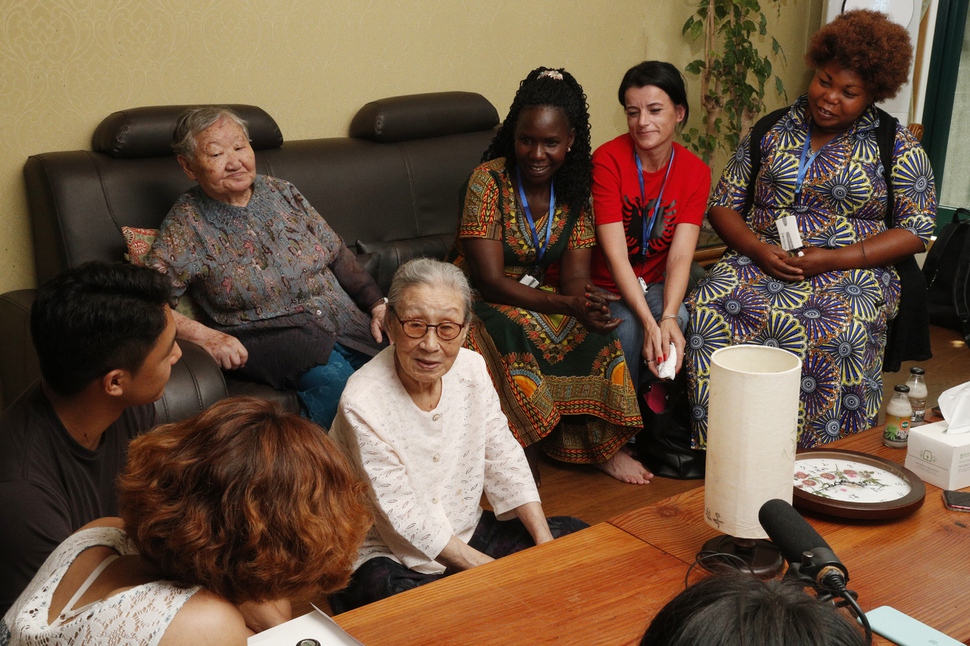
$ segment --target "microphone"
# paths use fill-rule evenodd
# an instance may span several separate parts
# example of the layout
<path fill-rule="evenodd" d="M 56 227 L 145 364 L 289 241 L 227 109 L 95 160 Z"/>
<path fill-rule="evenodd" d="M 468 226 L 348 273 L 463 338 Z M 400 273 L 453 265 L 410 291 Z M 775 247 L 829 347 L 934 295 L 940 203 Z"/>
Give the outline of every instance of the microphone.
<path fill-rule="evenodd" d="M 788 503 L 779 499 L 773 499 L 764 503 L 759 511 L 759 522 L 773 543 L 777 546 L 789 565 L 789 574 L 812 584 L 835 590 L 843 590 L 849 579 L 847 570 L 826 542 L 806 520 Z"/>

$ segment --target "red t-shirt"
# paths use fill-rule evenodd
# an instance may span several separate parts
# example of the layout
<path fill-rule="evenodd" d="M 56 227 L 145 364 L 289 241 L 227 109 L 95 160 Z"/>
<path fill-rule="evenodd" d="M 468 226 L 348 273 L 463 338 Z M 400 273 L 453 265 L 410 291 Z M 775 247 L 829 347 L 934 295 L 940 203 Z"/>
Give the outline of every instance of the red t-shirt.
<path fill-rule="evenodd" d="M 632 267 L 636 275 L 649 284 L 663 280 L 667 256 L 676 226 L 681 223 L 700 225 L 705 212 L 711 184 L 711 171 L 703 161 L 678 143 L 674 143 L 674 159 L 663 193 L 658 217 L 663 218 L 663 231 L 661 237 L 649 240 L 646 258 L 640 258 L 643 218 L 651 217 L 667 171 L 666 165 L 657 172 L 643 172 L 645 205 L 642 200 L 637 166 L 634 157 L 633 139 L 626 133 L 598 147 L 592 156 L 593 170 L 592 193 L 596 225 L 618 222 L 623 222 Z M 596 247 L 593 252 L 591 271 L 593 282 L 599 287 L 614 292 L 618 292 L 600 247 Z"/>

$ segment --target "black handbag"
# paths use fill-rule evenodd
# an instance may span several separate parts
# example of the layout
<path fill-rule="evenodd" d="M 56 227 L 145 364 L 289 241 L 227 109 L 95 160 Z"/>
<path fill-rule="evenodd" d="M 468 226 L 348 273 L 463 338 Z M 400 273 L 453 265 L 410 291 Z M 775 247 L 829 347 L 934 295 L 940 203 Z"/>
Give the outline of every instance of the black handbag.
<path fill-rule="evenodd" d="M 645 366 L 641 373 L 646 373 L 637 394 L 644 427 L 636 436 L 635 444 L 638 458 L 654 475 L 675 479 L 704 479 L 706 451 L 691 449 L 690 408 L 687 395 L 686 371 L 682 369 L 673 381 L 657 381 Z M 654 392 L 653 399 L 662 401 L 663 405 L 661 412 L 656 412 L 650 404 L 652 391 L 663 387 L 662 399 Z"/>

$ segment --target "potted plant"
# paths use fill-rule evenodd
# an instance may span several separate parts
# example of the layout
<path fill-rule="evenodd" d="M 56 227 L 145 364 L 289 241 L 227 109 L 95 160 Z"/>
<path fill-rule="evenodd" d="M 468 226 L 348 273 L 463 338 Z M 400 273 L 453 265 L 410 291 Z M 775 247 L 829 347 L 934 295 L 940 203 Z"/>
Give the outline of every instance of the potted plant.
<path fill-rule="evenodd" d="M 685 22 L 682 33 L 691 42 L 703 37 L 703 57 L 688 64 L 685 69 L 690 74 L 700 76 L 704 129 L 691 128 L 682 134 L 683 141 L 708 163 L 722 150 L 732 153 L 736 148 L 742 136 L 764 110 L 766 86 L 773 78 L 774 91 L 787 100 L 782 80 L 773 72 L 772 57 L 784 59 L 784 54 L 778 41 L 767 34 L 767 19 L 758 0 L 700 0 L 695 13 Z M 771 55 L 764 55 L 758 48 L 758 44 L 770 39 Z M 778 7 L 779 15 L 781 0 L 765 0 Z"/>

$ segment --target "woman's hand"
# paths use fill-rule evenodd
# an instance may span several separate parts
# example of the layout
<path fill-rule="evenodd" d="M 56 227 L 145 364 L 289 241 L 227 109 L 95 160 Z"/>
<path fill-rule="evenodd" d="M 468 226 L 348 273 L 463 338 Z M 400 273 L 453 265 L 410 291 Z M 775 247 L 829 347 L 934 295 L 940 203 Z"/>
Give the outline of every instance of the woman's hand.
<path fill-rule="evenodd" d="M 242 343 L 235 337 L 210 328 L 205 334 L 200 345 L 208 352 L 223 369 L 232 370 L 245 366 L 248 359 L 248 351 Z"/>
<path fill-rule="evenodd" d="M 806 247 L 802 250 L 801 255 L 796 255 L 792 257 L 787 261 L 790 266 L 800 269 L 804 278 L 809 278 L 832 270 L 839 269 L 834 263 L 836 258 L 832 250 L 813 247 Z"/>
<path fill-rule="evenodd" d="M 195 343 L 200 346 L 225 370 L 231 370 L 244 366 L 248 360 L 248 351 L 245 347 L 237 338 L 206 326 L 177 312 L 173 311 L 173 315 L 176 323 L 177 337 Z"/>
<path fill-rule="evenodd" d="M 778 246 L 765 243 L 758 243 L 748 255 L 764 273 L 777 279 L 792 282 L 803 280 L 805 276 L 802 269 L 790 263 L 792 259 L 787 251 Z"/>
<path fill-rule="evenodd" d="M 666 318 L 661 321 L 660 326 L 662 337 L 662 345 L 664 349 L 664 360 L 666 360 L 671 343 L 675 346 L 677 358 L 675 369 L 675 373 L 680 371 L 683 365 L 685 346 L 685 339 L 681 330 L 678 324 L 677 318 Z"/>
<path fill-rule="evenodd" d="M 387 309 L 386 302 L 383 300 L 377 303 L 371 310 L 371 314 L 372 318 L 370 324 L 370 332 L 377 343 L 382 343 L 383 339 L 383 326 Z"/>
<path fill-rule="evenodd" d="M 658 368 L 659 363 L 663 361 L 665 347 L 670 347 L 663 344 L 663 336 L 661 326 L 656 323 L 651 317 L 650 321 L 644 323 L 643 347 L 641 352 L 642 356 L 645 361 L 648 368 L 654 376 L 659 378 Z"/>
<path fill-rule="evenodd" d="M 435 559 L 439 563 L 445 566 L 448 573 L 467 570 L 492 561 L 493 558 L 473 548 L 459 539 L 455 536 L 451 536 L 448 543 L 442 551 Z"/>
<path fill-rule="evenodd" d="M 584 295 L 573 297 L 572 315 L 579 320 L 584 326 L 593 331 L 604 335 L 617 328 L 621 322 L 621 319 L 613 317 L 608 303 L 619 300 L 620 296 L 600 289 L 588 283 Z"/>
<path fill-rule="evenodd" d="M 553 537 L 550 531 L 547 520 L 541 506 L 541 502 L 530 502 L 517 507 L 513 511 L 517 517 L 523 524 L 532 537 L 537 546 L 552 541 Z"/>

